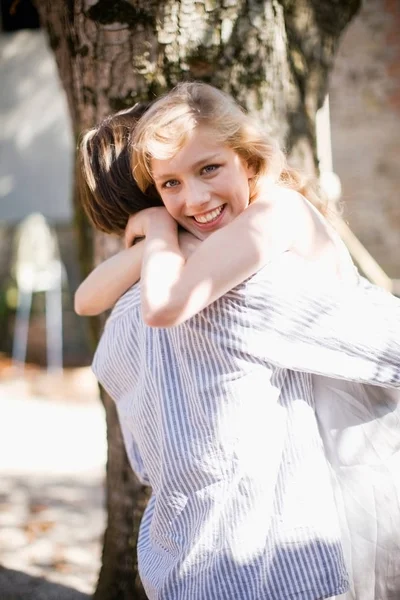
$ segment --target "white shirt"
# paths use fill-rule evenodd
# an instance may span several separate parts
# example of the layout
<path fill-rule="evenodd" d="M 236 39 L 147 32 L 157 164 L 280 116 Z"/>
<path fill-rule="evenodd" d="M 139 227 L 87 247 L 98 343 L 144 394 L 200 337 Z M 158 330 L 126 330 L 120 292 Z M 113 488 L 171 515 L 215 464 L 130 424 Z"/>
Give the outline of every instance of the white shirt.
<path fill-rule="evenodd" d="M 138 545 L 139 570 L 148 598 L 173 600 L 315 600 L 346 592 L 348 583 L 331 480 L 316 419 L 311 372 L 391 386 L 400 385 L 400 312 L 385 314 L 379 303 L 365 302 L 365 294 L 361 288 L 333 288 L 320 295 L 300 278 L 287 285 L 290 263 L 285 256 L 278 266 L 265 268 L 187 322 L 173 329 L 154 329 L 144 326 L 140 314 L 140 288 L 135 285 L 118 303 L 108 321 L 92 366 L 99 380 L 116 402 L 131 464 L 141 480 L 151 485 L 153 492 L 141 524 Z"/>

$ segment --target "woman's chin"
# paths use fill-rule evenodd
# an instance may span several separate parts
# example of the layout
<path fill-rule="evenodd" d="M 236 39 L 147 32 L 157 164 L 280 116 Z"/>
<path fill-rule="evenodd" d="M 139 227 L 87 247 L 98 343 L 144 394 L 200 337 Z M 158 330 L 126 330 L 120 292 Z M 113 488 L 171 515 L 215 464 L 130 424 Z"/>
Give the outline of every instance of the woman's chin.
<path fill-rule="evenodd" d="M 199 229 L 194 223 L 186 221 L 185 223 L 181 223 L 181 226 L 196 237 L 198 239 L 202 241 L 206 239 L 210 234 L 209 232 L 205 232 L 200 230 Z"/>

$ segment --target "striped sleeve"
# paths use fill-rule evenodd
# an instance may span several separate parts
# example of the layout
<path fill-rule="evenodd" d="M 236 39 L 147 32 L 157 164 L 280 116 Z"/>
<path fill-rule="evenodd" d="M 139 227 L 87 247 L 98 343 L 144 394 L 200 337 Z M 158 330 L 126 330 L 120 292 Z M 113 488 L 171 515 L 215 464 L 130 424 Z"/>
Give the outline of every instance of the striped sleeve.
<path fill-rule="evenodd" d="M 270 277 L 266 270 L 260 281 L 260 272 L 256 274 L 254 288 L 251 281 L 246 294 L 251 315 L 252 330 L 249 334 L 252 344 L 256 343 L 260 355 L 267 361 L 284 368 L 389 387 L 400 387 L 400 300 L 361 279 L 357 285 L 343 285 L 337 283 L 321 290 L 318 286 L 318 282 L 302 281 L 300 277 L 288 278 L 289 273 L 281 272 Z"/>

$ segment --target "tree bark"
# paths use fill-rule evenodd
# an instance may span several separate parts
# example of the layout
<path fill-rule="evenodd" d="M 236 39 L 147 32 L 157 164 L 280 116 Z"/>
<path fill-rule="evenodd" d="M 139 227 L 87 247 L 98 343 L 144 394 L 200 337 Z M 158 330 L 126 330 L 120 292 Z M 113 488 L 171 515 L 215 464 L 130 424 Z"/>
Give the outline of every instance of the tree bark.
<path fill-rule="evenodd" d="M 36 4 L 56 58 L 61 79 L 67 96 L 75 136 L 112 112 L 132 105 L 138 101 L 149 101 L 184 79 L 200 79 L 223 89 L 234 96 L 243 106 L 264 123 L 287 151 L 293 163 L 307 170 L 316 172 L 315 115 L 325 96 L 327 81 L 340 35 L 359 7 L 360 0 L 67 0 L 45 0 Z M 108 524 L 104 540 L 103 563 L 95 596 L 96 600 L 131 600 L 145 597 L 138 583 L 135 546 L 139 520 L 148 495 L 132 473 L 127 461 L 113 403 L 103 392 L 108 432 L 107 498 Z M 83 275 L 117 248 L 114 239 L 91 231 L 75 197 L 76 226 L 79 233 Z M 102 323 L 97 319 L 92 326 L 93 338 L 97 342 Z"/>

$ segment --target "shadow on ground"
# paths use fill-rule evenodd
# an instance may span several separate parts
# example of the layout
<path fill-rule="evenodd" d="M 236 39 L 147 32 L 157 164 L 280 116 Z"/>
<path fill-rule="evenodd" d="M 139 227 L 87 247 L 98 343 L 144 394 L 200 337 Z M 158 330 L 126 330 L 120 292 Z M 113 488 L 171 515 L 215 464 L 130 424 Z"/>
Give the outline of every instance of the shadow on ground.
<path fill-rule="evenodd" d="M 35 577 L 19 571 L 5 568 L 0 566 L 0 594 L 1 600 L 88 600 L 92 597 L 88 595 L 66 586 L 50 582 L 40 577 Z"/>
<path fill-rule="evenodd" d="M 16 476 L 2 475 L 0 502 L 0 562 L 10 575 L 9 584 L 3 570 L 0 574 L 0 600 L 23 598 L 38 600 L 87 598 L 85 594 L 94 591 L 100 565 L 101 542 L 105 524 L 103 476 L 86 473 L 76 477 Z M 42 586 L 53 586 L 49 581 L 65 585 L 66 594 L 41 595 Z M 29 582 L 36 585 L 35 590 L 27 592 Z"/>

